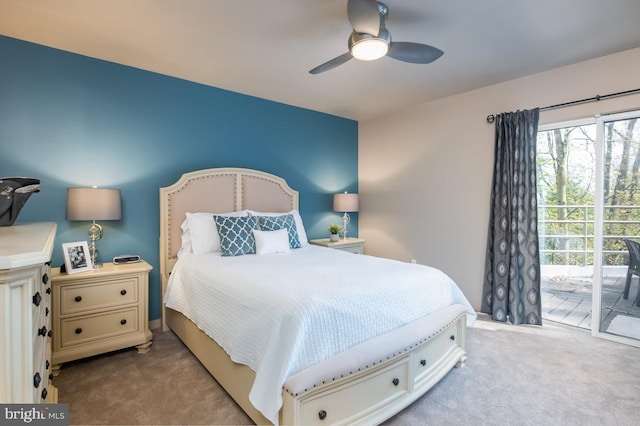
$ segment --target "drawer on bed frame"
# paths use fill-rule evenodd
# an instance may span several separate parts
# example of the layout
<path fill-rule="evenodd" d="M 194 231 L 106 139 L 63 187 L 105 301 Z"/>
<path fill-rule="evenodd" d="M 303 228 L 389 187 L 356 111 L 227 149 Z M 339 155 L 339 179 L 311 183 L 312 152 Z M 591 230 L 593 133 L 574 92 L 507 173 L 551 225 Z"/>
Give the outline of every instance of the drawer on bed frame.
<path fill-rule="evenodd" d="M 369 375 L 344 384 L 338 384 L 332 389 L 328 388 L 320 395 L 311 394 L 302 400 L 301 424 L 308 425 L 320 424 L 324 425 L 337 423 L 345 420 L 355 412 L 362 413 L 388 403 L 408 392 L 410 384 L 409 373 L 409 357 L 405 356 L 389 365 L 383 366 L 376 372 L 371 371 Z"/>
<path fill-rule="evenodd" d="M 435 336 L 404 351 L 393 358 L 373 368 L 368 368 L 352 375 L 320 386 L 296 398 L 284 392 L 284 412 L 289 413 L 281 419 L 283 424 L 325 425 L 342 424 L 377 424 L 385 420 L 418 398 L 437 383 L 450 369 L 457 365 L 462 365 L 466 359 L 465 345 L 466 317 L 463 315 L 446 327 Z"/>
<path fill-rule="evenodd" d="M 440 377 L 432 378 L 434 372 L 439 372 L 443 369 L 441 363 L 446 362 L 451 358 L 450 353 L 459 351 L 461 346 L 465 343 L 461 341 L 462 337 L 459 332 L 459 328 L 454 324 L 441 333 L 429 340 L 429 344 L 423 344 L 416 350 L 413 358 L 414 376 L 414 382 L 416 387 L 422 386 L 424 381 L 439 380 Z"/>

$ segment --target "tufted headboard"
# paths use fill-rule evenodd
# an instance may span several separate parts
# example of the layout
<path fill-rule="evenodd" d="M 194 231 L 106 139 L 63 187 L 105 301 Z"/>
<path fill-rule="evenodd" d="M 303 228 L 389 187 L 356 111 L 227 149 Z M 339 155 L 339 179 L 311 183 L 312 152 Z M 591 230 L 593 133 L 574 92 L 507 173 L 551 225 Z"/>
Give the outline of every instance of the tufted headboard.
<path fill-rule="evenodd" d="M 224 213 L 246 209 L 268 212 L 287 212 L 293 209 L 298 209 L 298 192 L 289 187 L 285 180 L 277 176 L 256 170 L 237 168 L 214 168 L 184 173 L 177 182 L 167 187 L 160 188 L 160 268 L 163 298 L 170 273 L 177 259 L 177 254 L 181 244 L 181 224 L 185 220 L 187 212 L 201 212 Z"/>

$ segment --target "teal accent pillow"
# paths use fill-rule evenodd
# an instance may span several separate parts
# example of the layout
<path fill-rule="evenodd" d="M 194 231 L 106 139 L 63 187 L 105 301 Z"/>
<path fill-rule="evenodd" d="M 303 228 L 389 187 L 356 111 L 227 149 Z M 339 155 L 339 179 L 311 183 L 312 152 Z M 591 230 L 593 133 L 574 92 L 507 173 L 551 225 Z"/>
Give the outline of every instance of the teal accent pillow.
<path fill-rule="evenodd" d="M 286 229 L 288 233 L 289 245 L 291 249 L 296 249 L 301 247 L 301 244 L 299 240 L 296 225 L 292 214 L 284 214 L 286 215 L 274 216 L 258 216 L 258 222 L 261 230 L 266 231 L 274 231 L 282 229 Z"/>
<path fill-rule="evenodd" d="M 255 254 L 256 250 L 255 241 L 253 230 L 258 229 L 257 218 L 248 216 L 240 217 L 221 216 L 213 215 L 220 239 L 221 256 L 236 256 L 248 254 Z"/>

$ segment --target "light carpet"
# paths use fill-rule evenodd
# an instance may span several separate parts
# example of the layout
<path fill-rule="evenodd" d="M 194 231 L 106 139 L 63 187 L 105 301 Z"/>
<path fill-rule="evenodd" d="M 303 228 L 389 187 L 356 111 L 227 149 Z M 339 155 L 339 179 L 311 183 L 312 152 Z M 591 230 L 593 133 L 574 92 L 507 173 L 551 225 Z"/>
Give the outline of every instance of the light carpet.
<path fill-rule="evenodd" d="M 493 322 L 482 317 L 467 333 L 468 360 L 464 368 L 451 370 L 432 390 L 384 424 L 393 426 L 454 425 L 637 425 L 639 420 L 640 372 L 637 367 L 640 359 L 640 349 L 593 337 L 587 332 L 546 322 L 543 327 L 513 326 Z M 69 403 L 70 424 L 108 424 L 112 425 L 179 424 L 239 425 L 249 424 L 250 420 L 173 334 L 156 331 L 150 352 L 141 355 L 132 349 L 64 364 L 54 384 L 59 388 L 59 401 Z"/>

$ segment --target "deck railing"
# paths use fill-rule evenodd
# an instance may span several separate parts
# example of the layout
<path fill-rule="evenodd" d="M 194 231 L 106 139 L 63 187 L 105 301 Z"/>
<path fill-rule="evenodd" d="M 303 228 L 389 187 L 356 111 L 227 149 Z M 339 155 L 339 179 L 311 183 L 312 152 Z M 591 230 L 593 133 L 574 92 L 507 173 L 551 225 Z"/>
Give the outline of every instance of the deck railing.
<path fill-rule="evenodd" d="M 595 205 L 539 205 L 538 220 L 541 262 L 544 265 L 557 265 L 568 264 L 584 266 L 592 265 L 594 241 L 594 216 Z M 640 237 L 640 206 L 628 206 L 616 205 L 614 206 L 605 206 L 603 229 L 603 257 L 605 264 L 616 265 L 626 264 L 627 258 L 626 245 L 621 241 L 626 238 L 634 239 Z M 562 208 L 567 209 L 567 219 L 551 219 L 550 210 L 557 210 Z M 624 216 L 615 214 L 616 210 L 628 213 L 626 219 L 606 219 L 613 217 Z"/>

